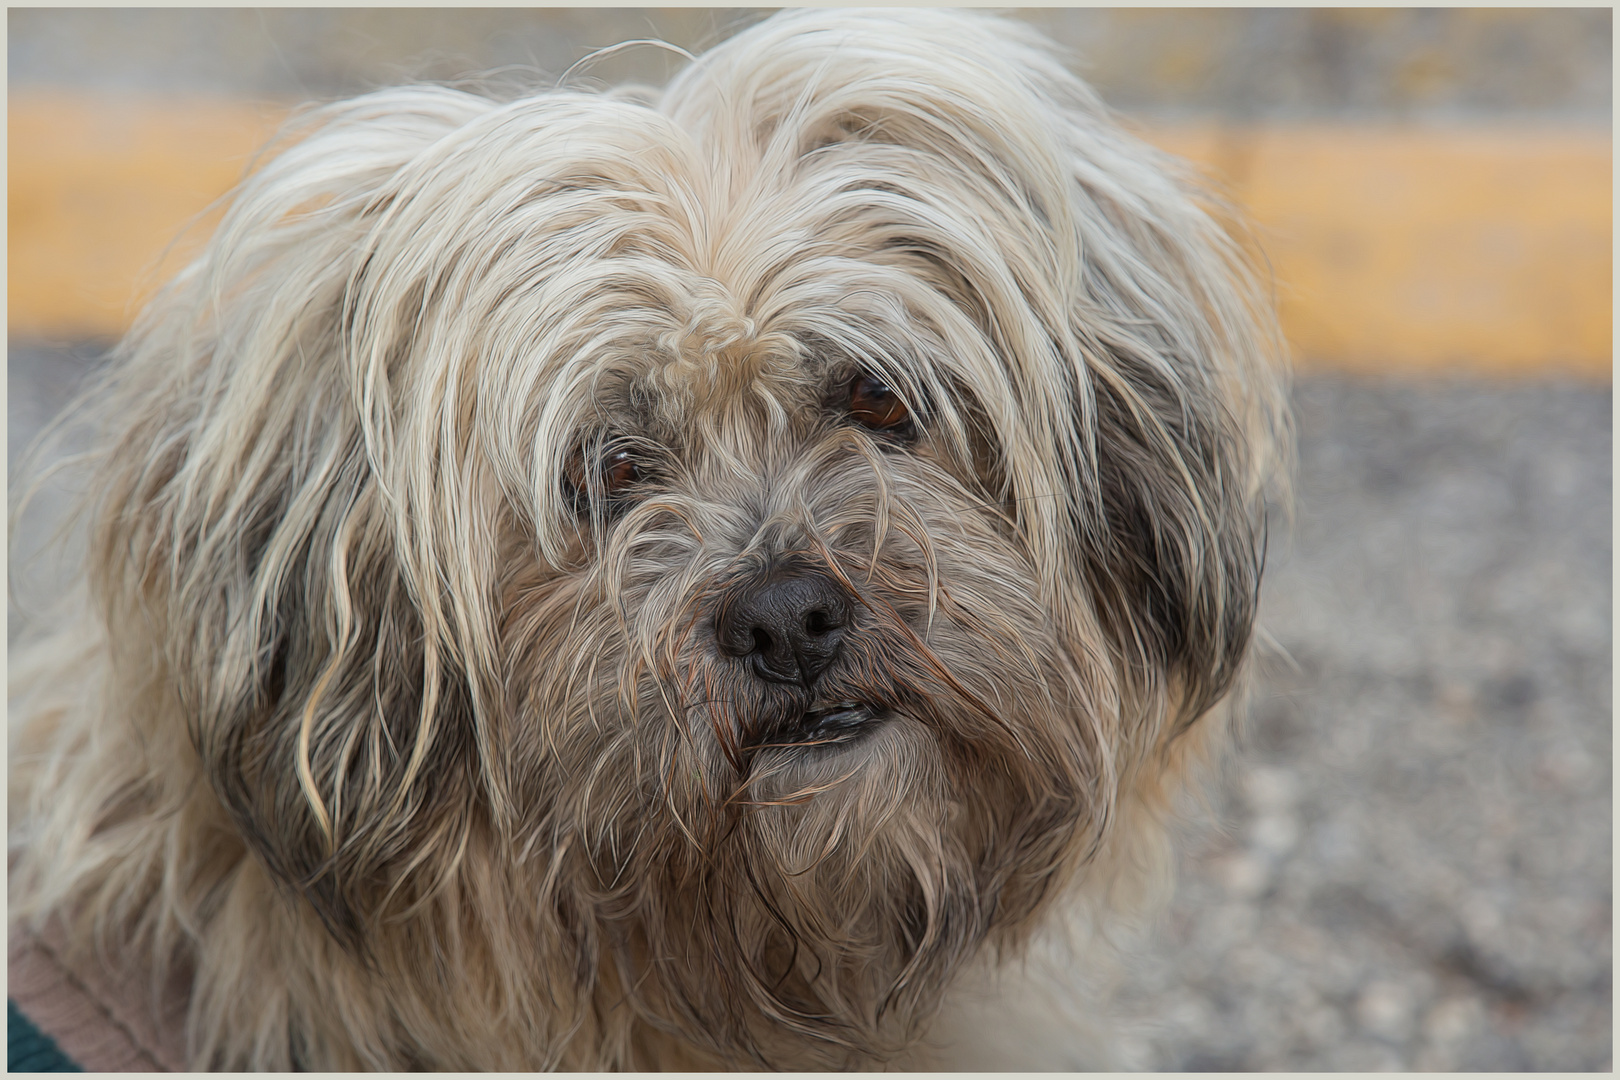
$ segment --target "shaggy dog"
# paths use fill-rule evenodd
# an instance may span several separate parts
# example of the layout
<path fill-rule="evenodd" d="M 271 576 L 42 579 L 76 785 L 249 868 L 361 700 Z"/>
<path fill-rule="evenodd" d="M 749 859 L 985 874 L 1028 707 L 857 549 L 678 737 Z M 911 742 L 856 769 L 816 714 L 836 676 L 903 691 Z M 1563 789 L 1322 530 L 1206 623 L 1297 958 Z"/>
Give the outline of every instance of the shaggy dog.
<path fill-rule="evenodd" d="M 435 1069 L 825 1067 L 964 1062 L 988 1021 L 963 995 L 1055 927 L 1144 906 L 1161 886 L 1174 795 L 1220 742 L 1253 632 L 1266 490 L 1286 447 L 1278 338 L 1265 294 L 1217 209 L 1171 161 L 1124 133 L 1030 31 L 980 14 L 898 11 L 784 13 L 699 57 L 662 92 L 555 90 L 507 100 L 427 85 L 375 93 L 308 113 L 294 141 L 244 182 L 207 249 L 140 317 L 105 388 L 82 610 L 13 670 L 11 920 L 26 933 L 56 921 L 68 946 L 153 988 L 181 984 L 187 1059 L 194 1067 Z"/>

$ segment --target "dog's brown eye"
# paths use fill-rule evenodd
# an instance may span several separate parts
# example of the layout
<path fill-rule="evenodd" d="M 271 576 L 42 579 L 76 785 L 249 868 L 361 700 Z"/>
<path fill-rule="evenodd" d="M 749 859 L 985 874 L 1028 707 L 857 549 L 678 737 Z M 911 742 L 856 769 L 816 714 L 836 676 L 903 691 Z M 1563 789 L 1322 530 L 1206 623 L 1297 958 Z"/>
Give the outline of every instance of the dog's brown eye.
<path fill-rule="evenodd" d="M 594 490 L 609 497 L 620 494 L 643 478 L 643 471 L 638 461 L 630 450 L 622 448 L 609 451 L 595 462 L 595 477 L 588 474 L 587 463 L 592 458 L 582 447 L 572 454 L 565 466 L 565 477 L 572 494 L 577 499 Z"/>
<path fill-rule="evenodd" d="M 601 466 L 601 474 L 603 489 L 610 496 L 619 493 L 641 479 L 642 473 L 638 463 L 628 450 L 621 449 L 607 455 Z"/>
<path fill-rule="evenodd" d="M 885 382 L 863 374 L 854 379 L 850 387 L 848 410 L 851 417 L 864 426 L 877 431 L 901 431 L 911 423 L 911 414 L 903 401 Z"/>

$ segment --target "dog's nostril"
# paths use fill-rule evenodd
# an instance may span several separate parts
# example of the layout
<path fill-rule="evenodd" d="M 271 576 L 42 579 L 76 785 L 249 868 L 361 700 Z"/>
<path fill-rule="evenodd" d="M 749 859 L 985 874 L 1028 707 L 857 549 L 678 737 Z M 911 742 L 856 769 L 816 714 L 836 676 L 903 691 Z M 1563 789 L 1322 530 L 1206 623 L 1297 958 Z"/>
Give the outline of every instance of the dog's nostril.
<path fill-rule="evenodd" d="M 758 627 L 754 627 L 752 635 L 753 648 L 752 652 L 760 654 L 766 654 L 772 649 L 773 641 L 769 633 Z"/>
<path fill-rule="evenodd" d="M 810 634 L 821 635 L 826 633 L 833 628 L 827 613 L 821 610 L 814 610 L 807 615 L 803 626 Z"/>

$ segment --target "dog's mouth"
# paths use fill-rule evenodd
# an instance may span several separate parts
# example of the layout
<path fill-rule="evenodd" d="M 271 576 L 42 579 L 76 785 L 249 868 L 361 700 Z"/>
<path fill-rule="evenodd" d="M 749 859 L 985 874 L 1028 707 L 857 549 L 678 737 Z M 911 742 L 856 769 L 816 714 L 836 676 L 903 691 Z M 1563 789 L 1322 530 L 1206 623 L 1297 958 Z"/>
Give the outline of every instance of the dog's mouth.
<path fill-rule="evenodd" d="M 841 702 L 807 710 L 790 722 L 776 725 L 762 731 L 747 743 L 748 749 L 827 747 L 854 742 L 874 728 L 885 713 L 877 706 L 856 702 Z"/>

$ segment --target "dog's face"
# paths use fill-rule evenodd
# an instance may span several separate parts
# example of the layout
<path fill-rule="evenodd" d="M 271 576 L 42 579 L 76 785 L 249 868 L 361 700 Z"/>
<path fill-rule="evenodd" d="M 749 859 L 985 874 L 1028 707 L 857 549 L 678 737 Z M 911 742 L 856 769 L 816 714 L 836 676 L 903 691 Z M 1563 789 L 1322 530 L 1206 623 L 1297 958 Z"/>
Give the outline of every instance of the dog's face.
<path fill-rule="evenodd" d="M 636 909 L 631 980 L 650 956 L 667 1002 L 725 1049 L 782 1045 L 782 1016 L 818 1037 L 868 1044 L 886 1007 L 908 1017 L 994 925 L 1021 922 L 1094 833 L 1109 798 L 1108 728 L 1119 709 L 1094 634 L 1075 633 L 1080 613 L 1049 593 L 1008 505 L 917 392 L 944 366 L 937 353 L 905 366 L 842 354 L 825 341 L 794 348 L 791 329 L 776 356 L 750 338 L 699 366 L 649 348 L 616 392 L 600 385 L 574 410 L 562 464 L 565 553 L 553 563 L 512 547 L 500 593 L 506 695 L 496 713 L 514 819 L 552 851 L 563 834 L 588 838 L 588 874 Z"/>
<path fill-rule="evenodd" d="M 150 390 L 129 429 L 100 551 L 107 593 L 154 618 L 207 776 L 248 845 L 354 955 L 408 983 L 424 949 L 499 999 L 550 998 L 525 1020 L 553 1062 L 571 1037 L 621 1040 L 624 1062 L 665 1060 L 631 1024 L 694 1049 L 691 1060 L 796 1065 L 868 1061 L 901 1043 L 955 970 L 986 942 L 1014 945 L 1044 904 L 1100 863 L 1127 805 L 1157 798 L 1179 734 L 1229 688 L 1248 642 L 1258 575 L 1259 498 L 1280 417 L 1267 320 L 1231 244 L 1154 154 L 1112 128 L 1086 90 L 1006 24 L 960 13 L 779 17 L 704 57 L 660 97 L 554 93 L 503 103 L 443 89 L 393 91 L 327 110 L 315 131 L 251 179 L 207 256 L 131 340 Z"/>

